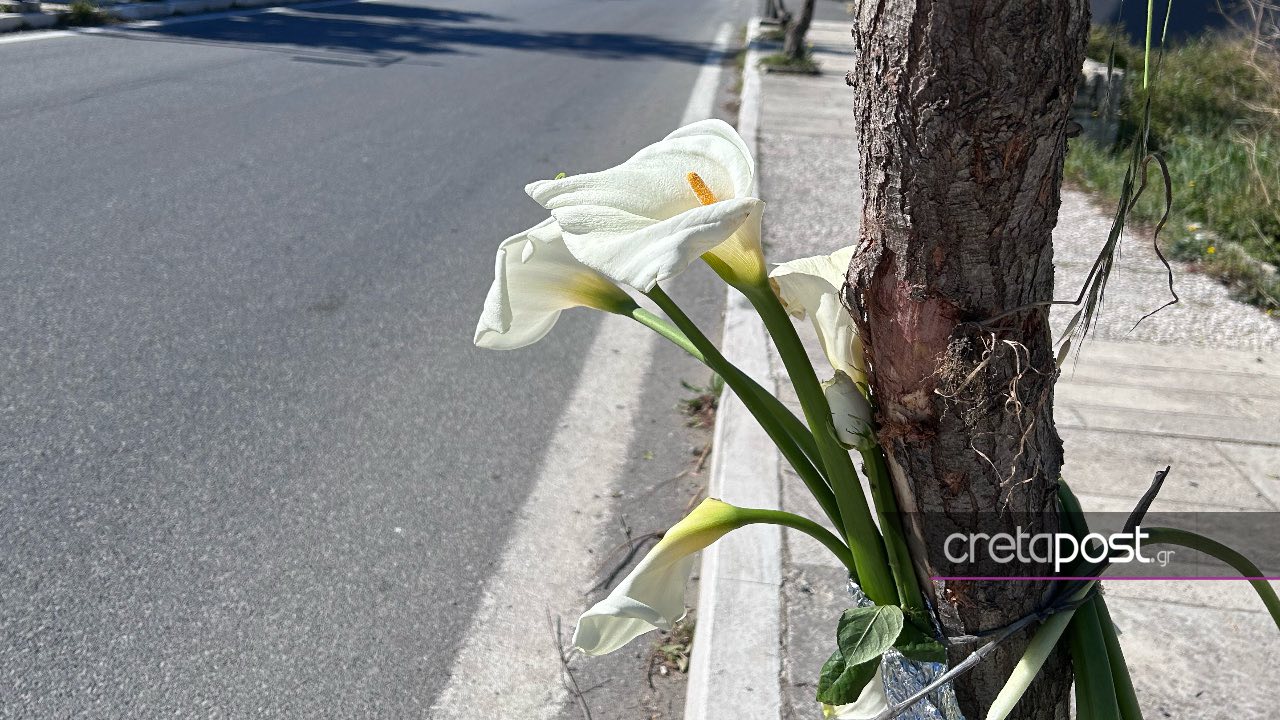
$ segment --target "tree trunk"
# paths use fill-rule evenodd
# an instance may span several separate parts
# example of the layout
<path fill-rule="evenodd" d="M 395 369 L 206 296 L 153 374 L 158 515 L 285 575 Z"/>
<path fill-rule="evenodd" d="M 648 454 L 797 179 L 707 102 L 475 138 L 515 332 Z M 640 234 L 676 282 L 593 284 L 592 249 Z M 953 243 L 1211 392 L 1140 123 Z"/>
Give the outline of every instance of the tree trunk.
<path fill-rule="evenodd" d="M 1057 220 L 1067 124 L 1088 30 L 1087 0 L 861 0 L 854 32 L 856 66 L 847 79 L 854 88 L 863 204 L 859 252 L 851 263 L 844 295 L 864 337 L 883 443 L 919 573 L 949 636 L 1001 627 L 1039 607 L 1045 583 L 926 581 L 946 571 L 943 542 L 950 533 L 1011 531 L 1015 519 L 1044 531 L 1057 531 L 1056 491 L 1063 451 L 1051 417 L 1056 368 L 1045 307 L 1023 310 L 984 324 L 1006 310 L 1051 299 L 1053 284 L 1051 232 Z M 1009 642 L 956 685 L 962 708 L 970 719 L 982 718 L 1023 651 L 1031 633 Z M 1071 675 L 1068 659 L 1054 653 L 1012 717 L 1066 718 Z M 1027 567 L 996 566 L 988 574 L 1024 574 Z M 971 652 L 972 645 L 951 650 L 953 664 Z"/>
<path fill-rule="evenodd" d="M 783 51 L 786 56 L 793 59 L 799 59 L 804 56 L 806 36 L 811 23 L 814 11 L 815 0 L 804 0 L 798 16 L 787 27 Z"/>

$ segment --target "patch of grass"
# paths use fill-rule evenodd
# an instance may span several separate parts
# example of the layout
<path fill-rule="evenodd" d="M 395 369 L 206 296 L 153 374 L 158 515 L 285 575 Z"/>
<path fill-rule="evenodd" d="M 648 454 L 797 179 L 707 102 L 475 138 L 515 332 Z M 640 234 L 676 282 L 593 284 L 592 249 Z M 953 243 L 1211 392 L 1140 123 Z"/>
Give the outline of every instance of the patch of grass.
<path fill-rule="evenodd" d="M 96 25 L 104 22 L 104 17 L 96 3 L 89 0 L 73 0 L 69 7 L 68 13 L 63 18 L 64 24 L 80 26 Z"/>
<path fill-rule="evenodd" d="M 768 70 L 804 74 L 819 74 L 820 66 L 812 58 L 810 50 L 806 48 L 801 58 L 793 58 L 783 53 L 777 53 L 766 56 L 759 63 Z"/>
<path fill-rule="evenodd" d="M 765 42 L 783 42 L 785 39 L 785 35 L 786 31 L 784 27 L 777 27 L 765 30 L 764 30 L 758 35 L 759 39 Z"/>
<path fill-rule="evenodd" d="M 679 409 L 688 419 L 687 423 L 688 427 L 707 428 L 714 426 L 718 404 L 718 400 L 723 388 L 723 379 L 716 375 L 708 387 L 698 387 L 682 380 L 681 385 L 693 395 L 680 401 Z"/>
<path fill-rule="evenodd" d="M 1173 209 L 1162 237 L 1172 256 L 1193 261 L 1208 273 L 1227 281 L 1240 298 L 1280 312 L 1280 283 L 1273 266 L 1280 263 L 1280 64 L 1274 56 L 1252 54 L 1245 43 L 1223 36 L 1205 36 L 1167 50 L 1152 89 L 1151 144 L 1167 160 L 1173 183 Z M 1126 68 L 1127 99 L 1123 107 L 1119 141 L 1116 148 L 1104 148 L 1081 138 L 1072 141 L 1065 167 L 1066 178 L 1114 202 L 1118 198 L 1127 163 L 1125 152 L 1140 121 L 1145 96 L 1141 86 L 1142 62 L 1140 49 L 1129 45 L 1115 30 L 1097 29 L 1090 40 L 1090 57 L 1104 63 L 1114 47 L 1114 66 Z M 1151 165 L 1152 183 L 1129 217 L 1135 221 L 1153 226 L 1165 209 L 1156 166 Z"/>
<path fill-rule="evenodd" d="M 649 681 L 651 688 L 653 674 L 666 675 L 672 672 L 687 673 L 694 639 L 695 622 L 689 615 L 677 622 L 672 629 L 661 634 L 657 639 L 649 657 Z"/>

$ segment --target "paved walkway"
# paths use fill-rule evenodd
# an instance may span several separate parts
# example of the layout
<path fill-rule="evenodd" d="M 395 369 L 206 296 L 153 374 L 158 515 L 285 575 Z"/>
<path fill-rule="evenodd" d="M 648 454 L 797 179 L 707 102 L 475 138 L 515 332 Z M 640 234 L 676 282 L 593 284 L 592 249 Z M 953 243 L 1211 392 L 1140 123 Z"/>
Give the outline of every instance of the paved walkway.
<path fill-rule="evenodd" d="M 1175 284 L 1183 301 L 1128 332 L 1136 318 L 1165 301 L 1163 270 L 1141 237 L 1128 239 L 1121 267 L 1112 277 L 1103 316 L 1093 337 L 1057 386 L 1056 420 L 1067 449 L 1064 473 L 1090 511 L 1131 509 L 1157 468 L 1174 467 L 1154 510 L 1280 510 L 1280 323 L 1232 300 L 1218 283 L 1179 267 Z M 1148 718 L 1262 718 L 1280 686 L 1280 638 L 1249 586 L 1238 582 L 1111 582 L 1106 589 Z M 854 241 L 860 205 L 850 93 L 842 78 L 851 64 L 848 23 L 816 23 L 810 32 L 822 76 L 764 75 L 759 144 L 762 196 L 769 202 L 765 241 L 772 261 L 827 252 Z M 835 619 L 846 605 L 840 569 L 808 538 L 789 532 L 784 551 L 784 692 L 790 718 L 817 718 L 813 695 L 818 670 L 832 648 Z M 1110 225 L 1108 214 L 1079 192 L 1066 191 L 1055 237 L 1059 297 L 1073 297 Z M 820 518 L 798 479 L 782 471 L 784 508 Z M 775 380 L 786 383 L 780 362 L 774 357 Z M 1060 328 L 1066 314 L 1053 316 Z M 807 322 L 801 331 L 813 341 Z M 793 400 L 789 387 L 778 391 Z"/>

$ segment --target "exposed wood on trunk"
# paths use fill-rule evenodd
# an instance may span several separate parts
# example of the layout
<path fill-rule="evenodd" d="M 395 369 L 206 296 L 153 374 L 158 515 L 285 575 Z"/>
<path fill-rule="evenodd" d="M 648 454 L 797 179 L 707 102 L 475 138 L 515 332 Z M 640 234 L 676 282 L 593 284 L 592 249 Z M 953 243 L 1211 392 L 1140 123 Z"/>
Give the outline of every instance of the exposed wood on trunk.
<path fill-rule="evenodd" d="M 853 34 L 857 61 L 847 80 L 854 88 L 864 202 L 859 251 L 850 267 L 845 299 L 860 324 L 872 367 L 881 432 L 902 510 L 915 514 L 908 529 L 922 577 L 944 569 L 943 541 L 951 532 L 996 531 L 1029 517 L 1045 530 L 1057 530 L 1055 492 L 1063 451 L 1051 417 L 1056 372 L 1046 311 L 1026 311 L 984 328 L 977 324 L 1009 308 L 1050 299 L 1053 289 L 1051 232 L 1057 220 L 1066 128 L 1088 28 L 1087 0 L 862 0 Z M 1028 583 L 925 583 L 950 635 L 1000 627 L 1038 607 L 1044 587 Z M 1024 649 L 1026 638 L 1010 643 L 957 685 L 967 717 L 980 719 Z M 1066 718 L 1071 675 L 1066 657 L 1056 653 L 1014 714 L 1020 718 Z M 1010 567 L 996 566 L 990 574 L 1008 574 Z"/>

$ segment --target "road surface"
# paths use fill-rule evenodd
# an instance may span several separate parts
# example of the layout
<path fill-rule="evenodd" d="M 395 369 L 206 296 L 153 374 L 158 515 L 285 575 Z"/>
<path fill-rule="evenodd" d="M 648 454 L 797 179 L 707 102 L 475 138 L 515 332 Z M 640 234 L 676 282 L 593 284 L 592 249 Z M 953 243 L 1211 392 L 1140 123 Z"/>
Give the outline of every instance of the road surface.
<path fill-rule="evenodd" d="M 604 547 L 620 502 L 665 521 L 688 497 L 666 497 L 647 510 L 632 471 L 659 476 L 687 462 L 690 448 L 673 428 L 674 380 L 690 368 L 676 353 L 626 335 L 618 348 L 597 342 L 601 320 L 583 311 L 568 313 L 546 342 L 516 353 L 479 352 L 470 342 L 499 240 L 544 217 L 521 190 L 529 180 L 612 165 L 677 125 L 716 36 L 727 22 L 740 28 L 751 2 L 673 0 L 396 0 L 389 2 L 330 2 L 141 28 L 0 40 L 3 223 L 0 227 L 0 710 L 0 717 L 462 717 L 458 704 L 470 695 L 493 695 L 467 717 L 552 717 L 569 711 L 559 686 L 488 687 L 469 680 L 476 667 L 537 666 L 524 649 L 551 643 L 497 626 L 492 644 L 482 625 L 519 602 L 545 627 L 536 587 L 511 588 L 524 572 L 556 579 L 578 596 L 591 580 L 576 546 L 521 547 L 550 533 Z M 700 273 L 682 290 L 713 323 L 721 291 Z M 539 480 L 604 485 L 580 494 L 533 498 Z M 567 405 L 574 394 L 620 412 L 595 423 Z M 561 427 L 611 433 L 552 448 Z M 643 372 L 634 381 L 598 376 L 619 363 Z M 577 457 L 591 460 L 579 474 L 558 471 Z"/>

